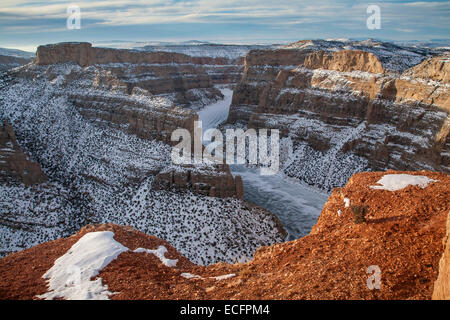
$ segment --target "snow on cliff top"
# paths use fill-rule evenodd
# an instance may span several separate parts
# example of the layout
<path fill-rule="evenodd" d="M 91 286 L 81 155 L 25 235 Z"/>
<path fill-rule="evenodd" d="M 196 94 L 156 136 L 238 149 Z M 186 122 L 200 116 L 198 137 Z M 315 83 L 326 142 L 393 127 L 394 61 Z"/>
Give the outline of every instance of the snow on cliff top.
<path fill-rule="evenodd" d="M 81 238 L 62 256 L 55 261 L 54 266 L 43 275 L 43 278 L 49 279 L 49 292 L 37 297 L 48 299 L 60 298 L 73 299 L 92 299 L 105 300 L 111 294 L 103 284 L 101 278 L 96 279 L 91 281 L 92 278 L 98 275 L 100 271 L 116 258 L 119 254 L 129 249 L 113 239 L 114 233 L 109 231 L 87 233 Z"/>
<path fill-rule="evenodd" d="M 439 180 L 434 180 L 429 178 L 425 176 L 412 175 L 406 174 L 386 174 L 381 179 L 377 181 L 377 184 L 381 184 L 381 186 L 370 186 L 370 188 L 375 189 L 392 191 L 396 191 L 401 190 L 405 188 L 410 185 L 416 185 L 422 188 L 426 188 L 430 183 L 436 182 Z"/>
<path fill-rule="evenodd" d="M 360 50 L 374 54 L 378 58 L 385 68 L 392 71 L 401 72 L 420 63 L 431 56 L 445 53 L 445 50 L 425 47 L 401 45 L 372 39 L 368 39 L 361 41 L 354 41 L 346 39 L 331 39 L 329 40 L 304 40 L 296 42 L 280 47 L 280 49 L 292 49 L 313 51 L 320 50 L 334 52 L 344 50 Z"/>
<path fill-rule="evenodd" d="M 105 267 L 119 256 L 123 252 L 129 251 L 129 249 L 114 239 L 114 233 L 110 231 L 89 232 L 82 237 L 62 256 L 54 262 L 54 266 L 43 275 L 43 278 L 48 279 L 49 288 L 49 292 L 37 297 L 51 300 L 55 298 L 64 298 L 70 300 L 107 300 L 112 293 L 109 291 L 107 286 L 103 284 L 101 278 L 90 280 L 99 274 Z M 158 249 L 154 250 L 139 248 L 132 252 L 141 253 L 153 254 L 160 259 L 161 263 L 168 267 L 175 267 L 178 260 L 167 259 L 165 255 L 167 248 L 161 245 Z"/>
<path fill-rule="evenodd" d="M 193 41 L 173 42 L 164 42 L 154 41 L 144 42 L 122 41 L 102 41 L 94 42 L 93 44 L 98 47 L 125 49 L 130 49 L 147 52 L 155 52 L 159 51 L 180 53 L 195 57 L 225 58 L 230 59 L 234 59 L 245 56 L 247 52 L 253 49 L 264 49 L 274 47 L 270 45 L 248 44 L 224 44 L 214 43 L 192 40 Z"/>

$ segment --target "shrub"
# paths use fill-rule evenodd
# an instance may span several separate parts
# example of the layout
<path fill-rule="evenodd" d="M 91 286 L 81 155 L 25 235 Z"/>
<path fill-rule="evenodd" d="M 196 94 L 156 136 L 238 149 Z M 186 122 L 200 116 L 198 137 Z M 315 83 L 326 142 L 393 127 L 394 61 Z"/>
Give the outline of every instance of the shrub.
<path fill-rule="evenodd" d="M 360 224 L 366 222 L 366 221 L 365 217 L 368 212 L 368 206 L 366 205 L 354 205 L 356 206 L 351 206 L 351 209 L 354 214 L 354 221 L 356 224 Z"/>

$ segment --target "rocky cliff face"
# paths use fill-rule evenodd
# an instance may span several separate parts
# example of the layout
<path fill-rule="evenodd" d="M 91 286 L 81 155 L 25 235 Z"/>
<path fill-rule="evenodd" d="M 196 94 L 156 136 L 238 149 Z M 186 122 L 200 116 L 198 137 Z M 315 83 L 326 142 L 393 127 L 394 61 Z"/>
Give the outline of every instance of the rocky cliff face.
<path fill-rule="evenodd" d="M 419 172 L 388 172 L 361 173 L 353 176 L 344 188 L 334 189 L 310 235 L 297 240 L 260 248 L 252 260 L 246 263 L 228 264 L 222 263 L 205 266 L 194 265 L 166 242 L 128 227 L 112 225 L 88 226 L 73 236 L 40 245 L 0 259 L 0 270 L 4 278 L 0 285 L 0 297 L 4 299 L 34 299 L 50 290 L 46 281 L 42 277 L 53 265 L 56 259 L 62 256 L 85 235 L 94 232 L 113 232 L 115 240 L 127 248 L 97 275 L 110 292 L 117 292 L 110 299 L 430 299 L 436 287 L 433 281 L 442 279 L 439 262 L 442 255 L 448 256 L 448 247 L 444 249 L 441 242 L 446 233 L 446 223 L 448 215 L 449 177 L 444 174 L 425 171 Z M 355 218 L 357 208 L 366 207 L 365 222 L 357 224 Z M 386 188 L 398 187 L 390 190 L 383 190 L 379 181 L 389 175 L 394 176 L 394 184 L 382 184 Z M 401 185 L 405 174 L 410 182 L 416 177 L 422 181 L 420 185 Z M 153 252 L 163 245 L 165 249 L 162 257 Z"/>
<path fill-rule="evenodd" d="M 211 78 L 211 68 L 229 67 L 227 59 L 210 57 L 192 57 L 177 53 L 151 52 L 97 48 L 92 47 L 90 43 L 63 43 L 38 47 L 36 58 L 36 66 L 48 65 L 46 72 L 52 81 L 66 87 L 71 87 L 68 99 L 78 110 L 83 117 L 107 125 L 148 140 L 156 139 L 171 145 L 171 133 L 179 128 L 185 128 L 193 134 L 194 121 L 199 118 L 193 110 L 179 108 L 178 105 L 204 104 L 222 97 L 220 91 L 211 85 L 215 82 L 225 83 L 236 79 L 228 79 L 224 70 L 219 71 L 225 78 Z M 188 183 L 181 185 L 176 183 L 177 189 L 188 189 L 200 194 L 222 197 L 243 197 L 237 193 L 242 189 L 242 183 L 236 182 L 227 168 L 223 170 L 213 170 L 204 168 L 199 170 L 202 174 L 193 175 L 193 182 L 188 171 L 184 170 Z M 170 189 L 174 185 L 165 172 L 160 174 L 153 185 L 160 189 Z M 58 67 L 67 63 L 75 63 L 82 67 L 72 66 L 68 74 L 64 76 Z M 176 107 L 166 102 L 167 98 L 178 103 Z M 147 107 L 151 104 L 152 108 Z"/>
<path fill-rule="evenodd" d="M 16 84 L 18 80 L 27 83 L 34 80 L 41 79 L 46 81 L 52 91 L 59 91 L 56 95 L 61 96 L 75 107 L 82 116 L 97 123 L 113 127 L 149 140 L 156 139 L 170 144 L 171 133 L 178 128 L 183 128 L 193 132 L 194 122 L 198 117 L 194 111 L 175 106 L 171 100 L 160 96 L 155 96 L 145 89 L 136 86 L 128 93 L 127 84 L 123 82 L 113 73 L 100 67 L 92 67 L 82 68 L 72 63 L 51 65 L 46 67 L 35 65 L 28 66 L 6 75 L 4 79 Z"/>
<path fill-rule="evenodd" d="M 253 128 L 279 129 L 284 137 L 294 146 L 288 166 L 282 169 L 288 175 L 328 190 L 335 186 L 343 185 L 352 173 L 363 170 L 384 170 L 388 168 L 406 170 L 430 169 L 449 172 L 449 124 L 448 115 L 450 102 L 449 63 L 448 55 L 441 52 L 426 52 L 405 48 L 390 48 L 392 54 L 386 55 L 388 44 L 347 43 L 319 41 L 297 43 L 282 49 L 252 51 L 246 56 L 244 74 L 235 90 L 228 123 L 243 122 Z"/>
<path fill-rule="evenodd" d="M 156 190 L 191 190 L 195 193 L 207 196 L 224 198 L 231 197 L 235 197 L 239 199 L 243 199 L 243 185 L 241 176 L 233 177 L 227 165 L 217 165 L 213 167 L 203 167 L 199 168 L 194 166 L 170 167 L 166 168 L 158 174 L 152 184 L 152 188 Z"/>
<path fill-rule="evenodd" d="M 127 93 L 131 93 L 136 86 L 146 90 L 153 94 L 167 94 L 177 105 L 189 106 L 194 105 L 202 105 L 221 98 L 220 91 L 214 88 L 213 84 L 235 83 L 240 78 L 242 67 L 224 58 L 204 57 L 192 57 L 184 54 L 172 52 L 150 52 L 131 50 L 112 49 L 92 47 L 91 43 L 61 43 L 38 47 L 36 55 L 36 65 L 49 65 L 65 63 L 75 63 L 82 67 L 97 66 L 110 73 L 125 87 Z"/>

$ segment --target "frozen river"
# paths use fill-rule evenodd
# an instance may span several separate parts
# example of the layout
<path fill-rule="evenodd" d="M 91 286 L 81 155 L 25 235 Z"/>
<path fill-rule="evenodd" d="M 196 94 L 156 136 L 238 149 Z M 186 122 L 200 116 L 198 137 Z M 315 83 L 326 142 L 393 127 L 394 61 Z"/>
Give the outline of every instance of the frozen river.
<path fill-rule="evenodd" d="M 327 193 L 322 193 L 307 186 L 291 181 L 285 178 L 280 174 L 268 176 L 260 175 L 259 170 L 241 165 L 230 165 L 233 175 L 241 175 L 244 185 L 244 199 L 260 206 L 270 211 L 278 217 L 289 234 L 289 241 L 308 234 L 315 223 L 328 197 Z M 202 122 L 202 126 L 203 132 L 210 128 L 215 128 L 227 119 L 233 91 L 229 89 L 220 89 L 224 95 L 223 100 L 207 106 L 198 112 L 199 118 Z"/>

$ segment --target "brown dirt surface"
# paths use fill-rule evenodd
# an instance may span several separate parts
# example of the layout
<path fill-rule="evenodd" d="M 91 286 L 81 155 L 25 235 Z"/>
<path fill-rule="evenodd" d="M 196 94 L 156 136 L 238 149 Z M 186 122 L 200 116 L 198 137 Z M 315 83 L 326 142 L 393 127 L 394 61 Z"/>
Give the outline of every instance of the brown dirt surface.
<path fill-rule="evenodd" d="M 203 267 L 194 265 L 166 242 L 127 227 L 113 225 L 87 226 L 71 237 L 42 244 L 0 259 L 0 271 L 2 278 L 0 285 L 0 299 L 32 299 L 46 291 L 46 284 L 41 276 L 52 266 L 55 259 L 62 255 L 85 233 L 93 231 L 110 230 L 115 233 L 114 238 L 130 249 L 141 247 L 155 250 L 160 244 L 167 247 L 166 257 L 179 260 L 175 268 L 166 267 L 153 254 L 125 252 L 103 269 L 99 276 L 112 292 L 119 292 L 111 299 L 431 299 L 433 284 L 438 276 L 439 262 L 444 250 L 442 241 L 446 233 L 446 220 L 449 213 L 450 177 L 445 174 L 426 171 L 414 172 L 401 172 L 390 171 L 355 174 L 345 187 L 335 189 L 325 205 L 318 221 L 308 236 L 297 240 L 258 249 L 252 261 L 241 264 L 231 264 L 221 263 Z M 416 175 L 424 175 L 437 181 L 423 189 L 417 186 L 410 186 L 398 191 L 377 190 L 369 188 L 386 173 L 406 173 Z M 367 286 L 367 267 L 377 265 L 381 272 L 381 289 L 369 290 Z M 359 205 L 368 207 L 365 223 L 355 224 L 353 209 L 344 205 L 344 198 L 349 198 L 352 206 Z M 237 276 L 221 280 L 209 278 L 232 273 Z M 182 277 L 180 273 L 191 273 L 203 277 L 188 279 Z"/>

